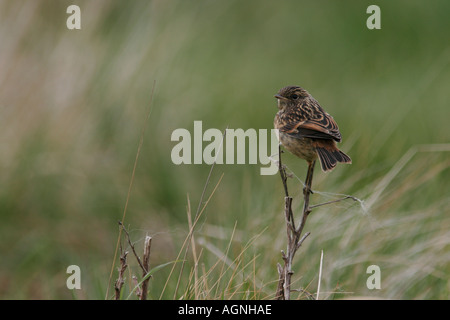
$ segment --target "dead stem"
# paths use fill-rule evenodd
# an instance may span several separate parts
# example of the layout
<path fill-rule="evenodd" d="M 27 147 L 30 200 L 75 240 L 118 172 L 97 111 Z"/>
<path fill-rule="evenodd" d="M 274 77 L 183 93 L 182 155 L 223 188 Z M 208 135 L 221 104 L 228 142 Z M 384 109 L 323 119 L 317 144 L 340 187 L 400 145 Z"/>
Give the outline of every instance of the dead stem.
<path fill-rule="evenodd" d="M 309 205 L 309 199 L 312 192 L 312 183 L 315 161 L 309 163 L 307 175 L 303 191 L 304 201 L 302 217 L 297 228 L 296 227 L 292 210 L 292 199 L 289 195 L 287 183 L 287 177 L 286 170 L 281 161 L 281 148 L 279 145 L 279 160 L 278 162 L 280 175 L 281 177 L 285 193 L 285 215 L 287 235 L 287 240 L 288 240 L 286 252 L 282 252 L 282 258 L 284 262 L 284 266 L 278 265 L 279 278 L 276 295 L 276 299 L 281 300 L 290 300 L 291 284 L 291 278 L 293 273 L 292 268 L 293 261 L 295 254 L 305 240 L 310 234 L 309 232 L 302 236 L 302 234 L 307 218 L 311 211 L 311 207 Z"/>

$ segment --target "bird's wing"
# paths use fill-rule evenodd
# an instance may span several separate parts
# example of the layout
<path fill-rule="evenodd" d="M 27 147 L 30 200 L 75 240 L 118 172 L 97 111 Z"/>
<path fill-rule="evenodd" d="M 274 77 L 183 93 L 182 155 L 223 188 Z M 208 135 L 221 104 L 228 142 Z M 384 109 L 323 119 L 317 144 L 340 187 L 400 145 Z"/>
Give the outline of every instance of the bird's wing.
<path fill-rule="evenodd" d="M 317 102 L 314 104 L 304 105 L 296 112 L 290 116 L 286 124 L 281 128 L 279 130 L 297 138 L 308 137 L 306 138 L 327 139 L 332 139 L 338 142 L 341 142 L 341 135 L 337 124 L 334 119 L 319 106 Z"/>

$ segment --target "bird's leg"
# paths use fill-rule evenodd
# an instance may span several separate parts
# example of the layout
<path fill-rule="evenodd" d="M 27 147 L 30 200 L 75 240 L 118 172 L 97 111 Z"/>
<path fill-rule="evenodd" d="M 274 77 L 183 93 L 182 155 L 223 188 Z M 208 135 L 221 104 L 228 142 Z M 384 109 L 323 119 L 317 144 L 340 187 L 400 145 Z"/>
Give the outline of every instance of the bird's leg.
<path fill-rule="evenodd" d="M 312 180 L 315 163 L 315 160 L 311 161 L 313 162 L 308 162 L 308 169 L 306 178 L 305 183 L 305 185 L 303 189 L 303 194 L 305 195 L 308 193 L 313 194 L 312 188 Z"/>

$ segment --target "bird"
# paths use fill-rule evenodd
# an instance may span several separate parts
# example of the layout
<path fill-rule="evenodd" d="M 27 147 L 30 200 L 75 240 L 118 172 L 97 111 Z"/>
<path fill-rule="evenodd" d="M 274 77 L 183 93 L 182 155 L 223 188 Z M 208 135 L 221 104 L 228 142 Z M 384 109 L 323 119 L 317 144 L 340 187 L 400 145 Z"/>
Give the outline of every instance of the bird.
<path fill-rule="evenodd" d="M 337 124 L 333 117 L 324 110 L 311 94 L 301 87 L 297 86 L 286 86 L 278 91 L 274 96 L 278 101 L 277 105 L 279 110 L 276 114 L 274 120 L 274 126 L 277 131 L 277 136 L 282 146 L 292 154 L 307 161 L 308 165 L 308 169 L 304 192 L 311 192 L 312 176 L 316 160 L 319 159 L 322 171 L 328 172 L 334 169 L 338 162 L 343 163 L 352 164 L 351 158 L 337 147 L 336 142 L 341 142 L 342 138 Z"/>

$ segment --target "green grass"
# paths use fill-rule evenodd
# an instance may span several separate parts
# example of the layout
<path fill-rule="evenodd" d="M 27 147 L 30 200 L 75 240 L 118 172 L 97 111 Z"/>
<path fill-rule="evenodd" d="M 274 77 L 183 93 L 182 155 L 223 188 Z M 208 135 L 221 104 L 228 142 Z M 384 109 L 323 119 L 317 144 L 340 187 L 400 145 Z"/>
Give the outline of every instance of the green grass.
<path fill-rule="evenodd" d="M 344 141 L 339 147 L 353 158 L 352 166 L 342 165 L 328 175 L 315 170 L 312 204 L 335 199 L 335 194 L 351 194 L 365 201 L 366 211 L 357 203 L 349 201 L 314 209 L 304 230 L 312 232 L 295 257 L 293 288 L 305 290 L 292 295 L 304 300 L 317 291 L 320 251 L 324 252 L 320 298 L 334 299 L 365 296 L 400 299 L 449 299 L 450 217 L 449 107 L 450 59 L 448 1 L 380 1 L 382 30 L 366 29 L 368 1 L 200 1 L 76 1 L 82 12 L 82 30 L 70 32 L 66 27 L 68 1 L 41 0 L 21 2 L 2 0 L 0 4 L 0 98 L 0 250 L 3 259 L 0 268 L 0 299 L 104 299 L 119 229 L 117 223 L 122 217 L 141 132 L 145 124 L 153 82 L 157 83 L 124 224 L 140 251 L 146 234 L 153 236 L 150 269 L 176 260 L 188 235 L 188 197 L 194 218 L 210 169 L 208 165 L 174 165 L 170 160 L 172 130 L 184 127 L 192 132 L 194 120 L 203 120 L 203 129 L 216 128 L 271 129 L 276 109 L 274 94 L 285 85 L 295 84 L 305 87 L 338 122 Z M 276 266 L 286 245 L 283 190 L 279 175 L 261 177 L 258 165 L 217 165 L 213 170 L 200 208 L 223 176 L 194 229 L 196 260 L 190 245 L 180 278 L 181 262 L 163 268 L 152 274 L 149 294 L 150 298 L 273 299 L 278 278 Z M 82 289 L 73 293 L 66 288 L 66 267 L 73 264 L 81 266 Z M 381 267 L 381 290 L 368 290 L 366 268 L 373 263 Z M 286 153 L 283 160 L 300 179 L 304 179 L 307 164 Z M 123 298 L 135 287 L 130 276 L 142 274 L 130 255 Z M 288 182 L 294 196 L 295 212 L 300 213 L 301 183 L 295 178 Z M 442 145 L 426 152 L 421 149 L 410 158 L 404 156 L 418 145 Z"/>

